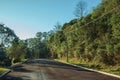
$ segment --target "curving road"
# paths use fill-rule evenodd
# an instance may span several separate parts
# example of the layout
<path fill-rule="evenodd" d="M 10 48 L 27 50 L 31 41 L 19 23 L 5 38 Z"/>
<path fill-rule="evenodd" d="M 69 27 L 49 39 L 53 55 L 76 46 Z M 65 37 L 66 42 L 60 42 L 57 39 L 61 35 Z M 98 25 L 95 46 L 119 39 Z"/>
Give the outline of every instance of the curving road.
<path fill-rule="evenodd" d="M 75 67 L 70 65 L 58 62 L 52 60 L 44 59 L 37 59 L 33 60 L 29 60 L 22 64 L 12 67 L 12 71 L 0 79 L 1 80 L 120 80 L 119 78 L 117 78 L 105 75 L 95 72 L 87 70 L 86 70 L 82 68 Z"/>

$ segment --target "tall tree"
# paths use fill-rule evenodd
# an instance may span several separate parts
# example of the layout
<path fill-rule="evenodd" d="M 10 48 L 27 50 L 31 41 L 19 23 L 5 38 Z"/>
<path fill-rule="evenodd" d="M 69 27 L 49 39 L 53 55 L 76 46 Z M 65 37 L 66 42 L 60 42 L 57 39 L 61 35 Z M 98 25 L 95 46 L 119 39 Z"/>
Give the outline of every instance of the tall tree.
<path fill-rule="evenodd" d="M 29 53 L 27 53 L 28 58 L 44 58 L 48 57 L 49 51 L 49 49 L 47 47 L 46 42 L 48 38 L 46 37 L 48 37 L 48 33 L 46 32 L 37 32 L 36 35 L 36 37 L 32 38 L 26 40 L 28 48 L 29 52 L 28 50 Z M 28 57 L 28 55 L 29 55 L 29 56 Z"/>
<path fill-rule="evenodd" d="M 87 7 L 86 2 L 85 2 L 81 0 L 81 2 L 80 0 L 76 6 L 74 13 L 76 17 L 80 18 L 83 17 L 84 13 L 85 15 L 86 7 Z"/>
<path fill-rule="evenodd" d="M 17 37 L 13 30 L 12 30 L 9 28 L 4 26 L 4 24 L 0 24 L 0 45 L 2 45 L 4 47 L 8 47 L 15 38 Z"/>
<path fill-rule="evenodd" d="M 120 65 L 120 26 L 120 5 L 119 7 L 120 1 L 118 0 L 103 0 L 100 5 L 95 8 L 91 14 L 85 15 L 84 14 L 83 10 L 85 9 L 85 5 L 81 2 L 78 3 L 76 7 L 76 15 L 81 19 L 73 20 L 69 21 L 71 22 L 66 23 L 62 26 L 62 30 L 52 34 L 48 40 L 48 46 L 52 55 L 52 57 L 56 58 L 56 56 L 59 58 L 66 54 L 65 49 L 65 40 L 63 36 L 64 34 L 67 39 L 68 46 L 69 52 L 68 50 L 69 55 L 68 56 L 72 58 L 77 58 L 81 60 L 81 61 L 101 63 L 107 65 Z M 83 27 L 78 27 L 81 26 Z M 85 17 L 82 17 L 83 16 Z"/>
<path fill-rule="evenodd" d="M 15 35 L 14 31 L 7 27 L 6 28 L 4 24 L 0 24 L 0 65 L 2 62 L 2 65 L 6 65 L 6 64 L 9 65 L 8 61 L 9 62 L 7 58 L 8 58 L 6 55 L 6 49 L 12 45 L 12 41 L 16 40 L 14 39 L 17 38 L 16 33 Z M 8 62 L 6 62 L 6 61 L 7 61 Z M 3 63 L 4 63 L 5 64 L 3 64 Z"/>
<path fill-rule="evenodd" d="M 26 48 L 27 48 L 25 44 L 24 46 L 24 44 L 21 40 L 20 42 L 19 39 L 15 38 L 17 39 L 14 39 L 13 43 L 12 41 L 12 46 L 7 49 L 7 55 L 11 60 L 11 64 L 14 64 L 15 59 L 16 60 L 20 61 L 25 58 Z"/>
<path fill-rule="evenodd" d="M 62 26 L 61 26 L 59 22 L 57 22 L 54 26 L 54 32 L 61 31 Z"/>

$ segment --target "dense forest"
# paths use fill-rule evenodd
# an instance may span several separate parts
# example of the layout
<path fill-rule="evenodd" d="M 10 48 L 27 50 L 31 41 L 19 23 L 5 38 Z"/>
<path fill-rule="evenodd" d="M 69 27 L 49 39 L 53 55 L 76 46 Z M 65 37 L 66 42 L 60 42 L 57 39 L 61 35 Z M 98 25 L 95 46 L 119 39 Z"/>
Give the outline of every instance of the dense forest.
<path fill-rule="evenodd" d="M 120 65 L 120 1 L 118 0 L 103 0 L 102 3 L 95 8 L 92 13 L 80 18 L 72 20 L 68 23 L 66 23 L 62 26 L 61 30 L 59 30 L 50 36 L 50 37 L 47 42 L 48 46 L 50 50 L 51 55 L 53 58 L 55 57 L 59 58 L 66 57 L 66 51 L 68 48 L 68 54 L 69 58 L 73 58 L 73 57 L 81 60 L 82 61 L 90 62 L 103 63 L 107 65 Z"/>
<path fill-rule="evenodd" d="M 93 9 L 92 13 L 90 13 L 84 16 L 74 19 L 69 22 L 64 24 L 65 25 L 61 25 L 58 23 L 56 24 L 54 29 L 48 32 L 37 32 L 35 37 L 30 39 L 22 40 L 19 39 L 14 32 L 14 31 L 2 24 L 0 24 L 0 65 L 4 66 L 5 65 L 10 65 L 14 63 L 22 60 L 32 58 L 30 59 L 39 58 L 57 58 L 59 59 L 64 57 L 75 58 L 81 61 L 97 63 L 101 63 L 107 65 L 120 65 L 120 1 L 118 0 L 103 0 L 97 7 Z"/>

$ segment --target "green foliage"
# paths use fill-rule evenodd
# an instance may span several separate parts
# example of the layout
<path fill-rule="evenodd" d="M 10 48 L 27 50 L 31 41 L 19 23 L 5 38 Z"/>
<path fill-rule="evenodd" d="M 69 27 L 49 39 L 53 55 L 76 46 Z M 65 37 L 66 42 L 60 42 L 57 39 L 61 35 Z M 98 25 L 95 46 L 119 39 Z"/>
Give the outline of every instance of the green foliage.
<path fill-rule="evenodd" d="M 15 40 L 16 37 L 17 39 L 16 33 L 15 35 L 14 31 L 7 27 L 6 28 L 4 24 L 0 24 L 0 66 L 9 66 L 10 65 L 10 61 L 6 55 L 6 50 L 8 47 L 12 45 L 12 43 L 11 42 Z"/>
<path fill-rule="evenodd" d="M 36 36 L 35 38 L 31 38 L 26 40 L 25 41 L 27 48 L 26 56 L 24 57 L 29 58 L 46 58 L 50 56 L 48 47 L 47 46 L 46 42 L 48 37 L 48 33 L 46 32 L 38 32 L 37 31 Z"/>
<path fill-rule="evenodd" d="M 36 37 L 24 40 L 23 41 L 19 40 L 15 33 L 10 29 L 2 24 L 0 24 L 0 64 L 2 64 L 5 62 L 2 58 L 7 58 L 11 59 L 11 62 L 18 61 L 25 58 L 50 58 L 48 57 L 55 58 L 62 58 L 67 56 L 66 52 L 67 53 L 68 53 L 69 58 L 75 58 L 85 62 L 89 62 L 94 63 L 90 66 L 96 67 L 100 67 L 100 64 L 109 65 L 120 65 L 120 4 L 119 6 L 120 2 L 119 0 L 103 0 L 102 3 L 95 8 L 92 13 L 85 16 L 83 16 L 84 12 L 85 6 L 82 6 L 83 10 L 79 12 L 81 14 L 76 14 L 81 18 L 77 19 L 74 19 L 67 23 L 66 23 L 62 26 L 58 23 L 56 24 L 54 29 L 48 32 L 38 32 L 36 33 Z M 79 5 L 77 8 L 80 9 Z M 93 65 L 96 64 L 97 62 L 97 65 Z M 77 4 L 80 5 L 80 4 L 81 3 Z"/>
<path fill-rule="evenodd" d="M 12 30 L 9 28 L 4 26 L 4 24 L 0 24 L 0 45 L 4 48 L 8 47 L 15 38 L 17 37 L 13 30 Z"/>
<path fill-rule="evenodd" d="M 13 63 L 16 62 L 23 60 L 21 59 L 24 59 L 26 51 L 26 46 L 22 43 L 24 42 L 17 40 L 19 39 L 15 39 L 13 42 L 12 46 L 7 49 L 6 54 L 9 58 L 10 60 L 11 58 L 11 64 L 15 64 Z"/>
<path fill-rule="evenodd" d="M 79 19 L 75 19 L 70 21 L 69 23 L 65 23 L 62 28 L 62 30 L 52 34 L 49 38 L 47 42 L 47 44 L 49 44 L 50 53 L 53 55 L 57 55 L 58 58 L 65 57 L 66 57 L 66 50 L 68 46 L 68 51 L 70 59 L 71 58 L 75 58 L 79 59 L 83 61 L 90 62 L 95 62 L 107 65 L 120 65 L 120 59 L 119 61 L 120 55 L 120 10 L 119 5 L 120 1 L 118 0 L 103 0 L 102 3 L 95 8 L 92 13 L 85 16 Z M 64 44 L 67 42 L 69 44 Z M 92 21 L 94 22 L 91 22 Z"/>
<path fill-rule="evenodd" d="M 0 75 L 8 71 L 10 69 L 4 68 L 0 68 Z"/>

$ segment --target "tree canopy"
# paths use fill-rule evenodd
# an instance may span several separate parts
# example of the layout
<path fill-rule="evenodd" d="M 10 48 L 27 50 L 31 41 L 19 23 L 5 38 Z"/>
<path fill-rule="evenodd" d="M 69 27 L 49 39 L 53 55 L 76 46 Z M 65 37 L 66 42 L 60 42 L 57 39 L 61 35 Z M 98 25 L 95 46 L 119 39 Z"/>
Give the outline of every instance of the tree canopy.
<path fill-rule="evenodd" d="M 120 55 L 120 4 L 119 6 L 120 2 L 119 0 L 103 0 L 101 4 L 97 6 L 98 7 L 94 9 L 93 12 L 83 17 L 76 21 L 76 19 L 72 20 L 68 23 L 66 23 L 62 26 L 62 30 L 55 33 L 51 35 L 48 41 L 50 51 L 53 57 L 56 57 L 56 54 L 58 58 L 65 57 L 66 57 L 66 49 L 68 46 L 68 50 L 69 58 L 77 58 L 87 62 L 93 62 L 102 63 L 108 65 L 112 65 L 119 64 L 120 66 L 120 59 L 119 61 Z M 68 44 L 66 46 L 66 40 Z M 76 7 L 79 8 L 81 7 Z M 79 14 L 80 16 L 80 13 Z"/>
<path fill-rule="evenodd" d="M 20 60 L 26 58 L 61 58 L 66 57 L 79 59 L 80 61 L 109 65 L 120 65 L 120 1 L 118 0 L 104 0 L 94 9 L 93 9 L 92 13 L 85 15 L 83 15 L 83 11 L 84 7 L 82 2 L 78 3 L 78 5 L 77 9 L 80 9 L 81 7 L 78 6 L 82 6 L 82 11 L 82 12 L 76 14 L 82 17 L 79 17 L 79 19 L 74 19 L 69 22 L 64 24 L 65 25 L 61 25 L 58 23 L 56 24 L 54 29 L 48 32 L 37 32 L 35 37 L 24 40 L 20 40 L 16 35 L 13 30 L 9 29 L 11 28 L 6 27 L 2 24 L 0 24 L 0 66 L 3 62 L 4 57 L 5 58 L 9 59 L 12 63 L 16 61 L 18 59 Z"/>

